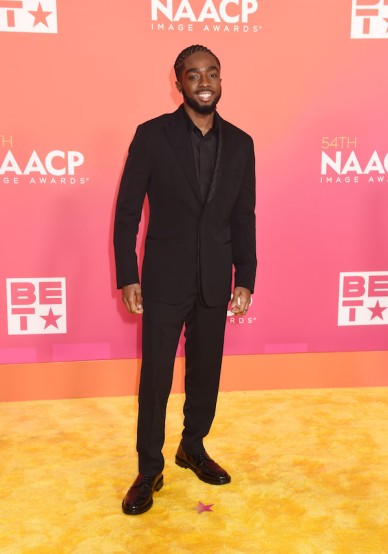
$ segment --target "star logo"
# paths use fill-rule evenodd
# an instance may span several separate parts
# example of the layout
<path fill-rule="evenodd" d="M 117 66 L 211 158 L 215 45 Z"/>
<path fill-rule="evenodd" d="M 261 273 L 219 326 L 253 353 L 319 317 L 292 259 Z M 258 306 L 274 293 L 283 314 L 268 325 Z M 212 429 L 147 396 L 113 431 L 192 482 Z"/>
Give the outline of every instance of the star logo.
<path fill-rule="evenodd" d="M 54 314 L 51 307 L 47 316 L 41 315 L 40 317 L 45 320 L 45 325 L 44 329 L 48 329 L 47 328 L 52 325 L 58 329 L 58 327 L 57 320 L 63 315 L 54 315 Z"/>
<path fill-rule="evenodd" d="M 379 317 L 382 320 L 384 320 L 383 313 L 387 308 L 388 307 L 384 307 L 380 306 L 378 299 L 374 307 L 368 308 L 372 313 L 370 320 L 371 318 L 371 320 L 375 318 L 375 317 Z"/>
<path fill-rule="evenodd" d="M 200 514 L 204 512 L 212 512 L 214 511 L 210 508 L 215 505 L 213 504 L 206 505 L 199 501 L 197 506 L 193 509 L 197 510 L 198 514 Z"/>
<path fill-rule="evenodd" d="M 39 1 L 38 7 L 36 11 L 29 11 L 29 12 L 34 18 L 35 19 L 33 27 L 37 26 L 40 22 L 41 23 L 47 27 L 49 27 L 48 23 L 47 22 L 47 17 L 54 12 L 44 11 L 43 9 L 40 2 Z"/>

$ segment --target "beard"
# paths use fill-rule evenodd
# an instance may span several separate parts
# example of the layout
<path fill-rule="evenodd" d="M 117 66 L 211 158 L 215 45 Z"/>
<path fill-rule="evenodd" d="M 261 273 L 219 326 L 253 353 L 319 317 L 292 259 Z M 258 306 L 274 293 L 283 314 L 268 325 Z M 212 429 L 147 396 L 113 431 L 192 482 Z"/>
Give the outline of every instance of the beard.
<path fill-rule="evenodd" d="M 195 98 L 188 97 L 184 89 L 182 87 L 182 94 L 184 99 L 188 106 L 198 113 L 204 115 L 208 115 L 214 112 L 219 101 L 221 97 L 221 89 L 219 94 L 215 96 L 210 104 L 201 105 Z"/>

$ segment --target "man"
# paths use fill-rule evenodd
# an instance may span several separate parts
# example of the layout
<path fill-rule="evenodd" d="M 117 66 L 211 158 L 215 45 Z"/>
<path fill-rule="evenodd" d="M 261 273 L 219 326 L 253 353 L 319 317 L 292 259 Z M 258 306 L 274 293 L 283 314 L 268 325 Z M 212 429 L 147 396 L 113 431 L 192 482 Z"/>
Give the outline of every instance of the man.
<path fill-rule="evenodd" d="M 232 267 L 234 266 L 234 289 L 230 309 L 237 315 L 247 314 L 254 285 L 256 266 L 255 231 L 255 164 L 252 138 L 221 118 L 215 110 L 221 95 L 220 61 L 205 46 L 195 45 L 184 49 L 175 61 L 176 85 L 183 98 L 183 103 L 175 113 L 160 116 L 139 126 L 134 137 L 123 174 L 117 201 L 114 238 L 118 288 L 122 288 L 123 301 L 129 312 L 143 315 L 142 355 L 137 440 L 139 474 L 123 501 L 123 513 L 135 515 L 151 509 L 154 492 L 162 488 L 164 459 L 161 451 L 164 443 L 166 406 L 171 387 L 175 355 L 181 331 L 185 327 L 185 354 L 186 358 L 184 428 L 175 461 L 181 467 L 191 469 L 202 481 L 216 485 L 228 484 L 232 478 L 205 451 L 203 439 L 209 432 L 215 413 L 221 366 L 227 308 L 231 295 Z M 143 203 L 147 194 L 150 209 L 141 286 L 135 250 L 137 234 Z"/>

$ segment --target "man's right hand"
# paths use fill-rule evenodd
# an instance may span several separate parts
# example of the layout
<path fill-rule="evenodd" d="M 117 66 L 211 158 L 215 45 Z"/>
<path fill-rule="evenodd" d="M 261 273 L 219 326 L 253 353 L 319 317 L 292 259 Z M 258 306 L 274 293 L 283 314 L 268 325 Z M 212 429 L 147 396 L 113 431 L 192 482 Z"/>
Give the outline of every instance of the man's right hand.
<path fill-rule="evenodd" d="M 143 313 L 143 304 L 142 306 L 143 301 L 141 289 L 139 282 L 134 284 L 128 285 L 122 287 L 122 299 L 127 309 L 130 313 L 141 314 Z"/>

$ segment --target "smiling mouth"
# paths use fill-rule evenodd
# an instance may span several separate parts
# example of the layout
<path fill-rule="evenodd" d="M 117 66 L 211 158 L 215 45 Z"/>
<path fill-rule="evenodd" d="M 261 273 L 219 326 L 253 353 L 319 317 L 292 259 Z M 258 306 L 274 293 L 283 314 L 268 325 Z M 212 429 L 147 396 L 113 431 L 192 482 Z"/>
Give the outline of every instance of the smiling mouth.
<path fill-rule="evenodd" d="M 200 91 L 202 92 L 198 92 L 197 95 L 200 99 L 201 100 L 205 102 L 209 101 L 212 98 L 213 94 L 211 91 Z"/>

